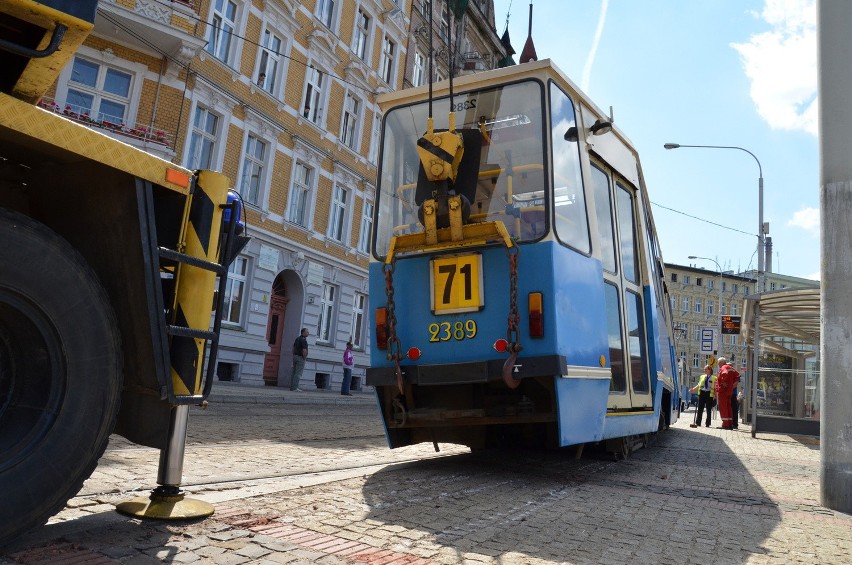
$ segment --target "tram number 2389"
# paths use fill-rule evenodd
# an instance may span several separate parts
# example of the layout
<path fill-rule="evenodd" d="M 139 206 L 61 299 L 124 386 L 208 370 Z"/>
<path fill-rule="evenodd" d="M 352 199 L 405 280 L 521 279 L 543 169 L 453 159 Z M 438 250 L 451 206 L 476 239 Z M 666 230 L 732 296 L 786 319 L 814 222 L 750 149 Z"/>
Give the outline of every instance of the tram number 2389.
<path fill-rule="evenodd" d="M 466 339 L 471 339 L 475 337 L 477 333 L 477 325 L 475 321 L 471 319 L 449 322 L 436 322 L 429 324 L 428 329 L 430 342 L 437 342 L 454 340 L 459 341 Z"/>

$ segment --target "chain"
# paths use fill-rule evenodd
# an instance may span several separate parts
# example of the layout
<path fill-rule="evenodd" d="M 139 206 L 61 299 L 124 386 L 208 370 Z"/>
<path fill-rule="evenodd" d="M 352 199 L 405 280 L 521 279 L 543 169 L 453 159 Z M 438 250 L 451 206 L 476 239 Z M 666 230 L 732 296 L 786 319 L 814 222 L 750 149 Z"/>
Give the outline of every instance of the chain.
<path fill-rule="evenodd" d="M 507 249 L 507 253 L 509 261 L 510 305 L 507 326 L 507 340 L 510 352 L 519 352 L 522 348 L 520 343 L 519 324 L 520 320 L 517 303 L 518 289 L 518 273 L 517 269 L 519 253 L 519 247 L 516 243 L 513 247 Z"/>
<path fill-rule="evenodd" d="M 401 345 L 396 330 L 397 321 L 395 312 L 395 308 L 393 280 L 393 273 L 395 269 L 395 257 L 389 264 L 385 263 L 383 267 L 386 285 L 386 295 L 387 301 L 386 305 L 387 315 L 388 337 L 388 349 L 387 360 L 395 362 L 395 370 L 397 378 L 397 384 L 401 395 L 404 394 L 403 382 L 400 362 L 403 357 L 401 353 Z"/>

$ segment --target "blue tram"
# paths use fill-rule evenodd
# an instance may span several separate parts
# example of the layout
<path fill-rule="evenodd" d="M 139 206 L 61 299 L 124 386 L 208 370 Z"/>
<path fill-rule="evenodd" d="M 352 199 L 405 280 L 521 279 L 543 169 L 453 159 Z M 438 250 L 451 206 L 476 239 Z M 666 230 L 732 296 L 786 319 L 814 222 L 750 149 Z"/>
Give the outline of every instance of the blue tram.
<path fill-rule="evenodd" d="M 451 92 L 446 82 L 387 94 L 379 99 L 384 113 L 370 270 L 371 364 L 365 382 L 375 387 L 390 448 L 431 441 L 457 443 L 475 448 L 520 443 L 559 447 L 605 441 L 611 452 L 620 453 L 676 420 L 680 404 L 669 299 L 664 281 L 663 264 L 638 154 L 608 119 L 549 59 L 458 78 Z"/>

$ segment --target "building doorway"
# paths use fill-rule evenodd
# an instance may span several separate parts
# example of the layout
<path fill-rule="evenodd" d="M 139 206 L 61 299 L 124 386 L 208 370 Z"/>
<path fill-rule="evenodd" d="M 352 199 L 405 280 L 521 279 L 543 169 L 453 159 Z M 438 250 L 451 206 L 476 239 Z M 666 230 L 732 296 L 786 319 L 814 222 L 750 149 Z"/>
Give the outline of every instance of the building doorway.
<path fill-rule="evenodd" d="M 278 377 L 281 354 L 281 346 L 284 329 L 284 323 L 286 308 L 288 302 L 287 289 L 284 279 L 284 272 L 277 275 L 272 285 L 267 332 L 267 338 L 269 349 L 264 358 L 263 373 L 264 384 L 270 386 L 278 386 Z"/>

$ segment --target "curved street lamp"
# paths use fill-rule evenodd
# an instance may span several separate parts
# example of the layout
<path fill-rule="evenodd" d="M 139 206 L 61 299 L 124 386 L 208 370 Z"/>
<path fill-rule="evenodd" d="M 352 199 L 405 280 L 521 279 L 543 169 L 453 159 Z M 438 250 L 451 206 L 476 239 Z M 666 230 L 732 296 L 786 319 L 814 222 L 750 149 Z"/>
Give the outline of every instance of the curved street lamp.
<path fill-rule="evenodd" d="M 730 149 L 742 151 L 749 154 L 757 163 L 759 170 L 758 197 L 759 195 L 758 208 L 759 218 L 757 252 L 758 258 L 757 291 L 758 298 L 755 309 L 754 330 L 753 364 L 751 410 L 752 417 L 751 436 L 755 437 L 757 429 L 757 384 L 759 369 L 760 319 L 760 297 L 764 290 L 764 241 L 763 202 L 763 184 L 762 167 L 757 157 L 750 151 L 744 148 L 736 146 L 694 145 L 689 145 L 673 143 L 665 143 L 664 148 L 668 150 L 682 148 Z"/>

